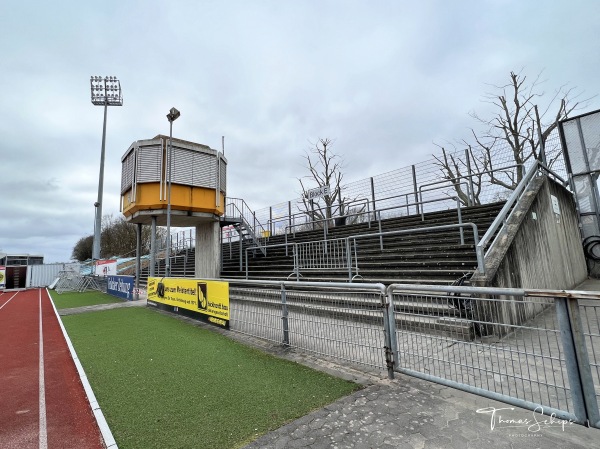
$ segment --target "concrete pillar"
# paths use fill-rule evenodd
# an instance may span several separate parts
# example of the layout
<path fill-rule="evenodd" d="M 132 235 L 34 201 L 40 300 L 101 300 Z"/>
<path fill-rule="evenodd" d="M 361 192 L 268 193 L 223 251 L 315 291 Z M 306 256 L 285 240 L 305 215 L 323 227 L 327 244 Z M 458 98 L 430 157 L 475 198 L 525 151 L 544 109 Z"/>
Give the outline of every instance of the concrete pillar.
<path fill-rule="evenodd" d="M 195 278 L 220 278 L 220 253 L 221 249 L 219 241 L 219 236 L 220 228 L 218 218 L 215 218 L 215 221 L 209 222 L 204 222 L 196 226 L 195 259 Z"/>
<path fill-rule="evenodd" d="M 135 286 L 136 292 L 134 296 L 134 300 L 139 300 L 139 285 L 141 269 L 141 252 L 142 230 L 142 223 L 137 223 L 136 242 L 136 258 L 135 281 Z"/>
<path fill-rule="evenodd" d="M 152 215 L 151 229 L 151 233 L 150 256 L 150 261 L 149 276 L 154 278 L 155 274 L 156 250 L 156 235 L 157 217 Z"/>

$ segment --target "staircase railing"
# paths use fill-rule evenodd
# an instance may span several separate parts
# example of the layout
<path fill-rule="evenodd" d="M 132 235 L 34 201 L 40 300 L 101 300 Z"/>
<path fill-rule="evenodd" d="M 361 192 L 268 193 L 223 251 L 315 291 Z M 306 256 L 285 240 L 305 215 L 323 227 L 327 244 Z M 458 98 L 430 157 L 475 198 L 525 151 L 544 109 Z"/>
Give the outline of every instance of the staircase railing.
<path fill-rule="evenodd" d="M 269 234 L 262 224 L 256 218 L 255 214 L 246 203 L 243 199 L 237 198 L 228 198 L 226 199 L 225 214 L 222 220 L 233 222 L 240 239 L 240 272 L 243 268 L 243 263 L 242 244 L 245 240 L 250 242 L 252 246 L 260 250 L 263 255 L 266 255 L 265 247 Z"/>
<path fill-rule="evenodd" d="M 542 171 L 544 171 L 551 175 L 565 186 L 569 184 L 557 174 L 539 161 L 536 161 L 529 169 L 514 190 L 497 216 L 479 242 L 476 247 L 478 259 L 483 259 L 484 263 L 479 269 L 480 274 L 484 275 L 486 270 L 485 265 L 485 255 L 489 254 L 495 243 L 494 237 L 498 231 L 502 230 L 514 212 L 514 206 L 536 176 Z"/>

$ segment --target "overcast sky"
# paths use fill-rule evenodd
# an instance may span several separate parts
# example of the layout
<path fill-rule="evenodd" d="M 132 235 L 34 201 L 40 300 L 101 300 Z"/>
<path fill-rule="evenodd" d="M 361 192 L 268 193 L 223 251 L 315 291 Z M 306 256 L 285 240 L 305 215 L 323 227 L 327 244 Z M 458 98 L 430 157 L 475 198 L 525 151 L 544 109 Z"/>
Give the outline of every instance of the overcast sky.
<path fill-rule="evenodd" d="M 431 158 L 438 150 L 434 143 L 467 138 L 474 123 L 468 112 L 484 113 L 489 106 L 480 101 L 492 84 L 506 84 L 511 69 L 535 77 L 542 69 L 547 93 L 566 83 L 589 95 L 599 94 L 600 52 L 600 1 L 532 1 L 517 0 L 431 1 L 281 1 L 205 1 L 53 1 L 0 1 L 0 185 L 0 252 L 44 254 L 46 262 L 69 261 L 76 240 L 93 232 L 101 144 L 103 108 L 90 104 L 90 75 L 116 75 L 122 83 L 124 106 L 109 108 L 103 213 L 119 215 L 120 158 L 133 141 L 169 133 L 167 111 L 175 105 L 182 115 L 174 124 L 173 136 L 221 149 L 221 136 L 225 136 L 225 155 L 228 160 L 228 196 L 242 197 L 255 209 L 296 198 L 300 191 L 297 178 L 304 175 L 302 154 L 321 136 L 335 140 L 334 150 L 346 160 L 345 180 L 351 182 Z M 586 111 L 600 108 L 594 98 Z"/>

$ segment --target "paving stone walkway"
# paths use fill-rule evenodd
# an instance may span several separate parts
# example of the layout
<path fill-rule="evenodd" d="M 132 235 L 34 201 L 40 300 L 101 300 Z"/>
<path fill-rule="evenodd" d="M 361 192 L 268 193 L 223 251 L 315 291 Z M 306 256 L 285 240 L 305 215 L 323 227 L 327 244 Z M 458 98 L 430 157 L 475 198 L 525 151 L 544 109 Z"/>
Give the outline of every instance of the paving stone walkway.
<path fill-rule="evenodd" d="M 564 427 L 549 417 L 411 377 L 399 375 L 395 380 L 377 382 L 324 408 L 305 416 L 261 437 L 244 448 L 249 449 L 309 448 L 314 449 L 337 448 L 367 449 L 408 448 L 476 448 L 480 449 L 501 448 L 542 448 L 557 447 L 568 449 L 600 447 L 600 430 L 567 423 Z M 496 411 L 493 417 L 491 411 L 494 407 Z"/>

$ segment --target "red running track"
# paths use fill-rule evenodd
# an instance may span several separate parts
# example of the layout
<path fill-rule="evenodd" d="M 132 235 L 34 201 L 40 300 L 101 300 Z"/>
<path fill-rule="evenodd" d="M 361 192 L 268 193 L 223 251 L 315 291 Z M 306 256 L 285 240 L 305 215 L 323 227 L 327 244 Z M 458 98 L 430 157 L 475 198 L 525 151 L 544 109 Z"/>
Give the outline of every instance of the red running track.
<path fill-rule="evenodd" d="M 97 424 L 46 290 L 36 289 L 0 293 L 0 449 L 48 448 L 100 449 L 105 447 Z"/>

